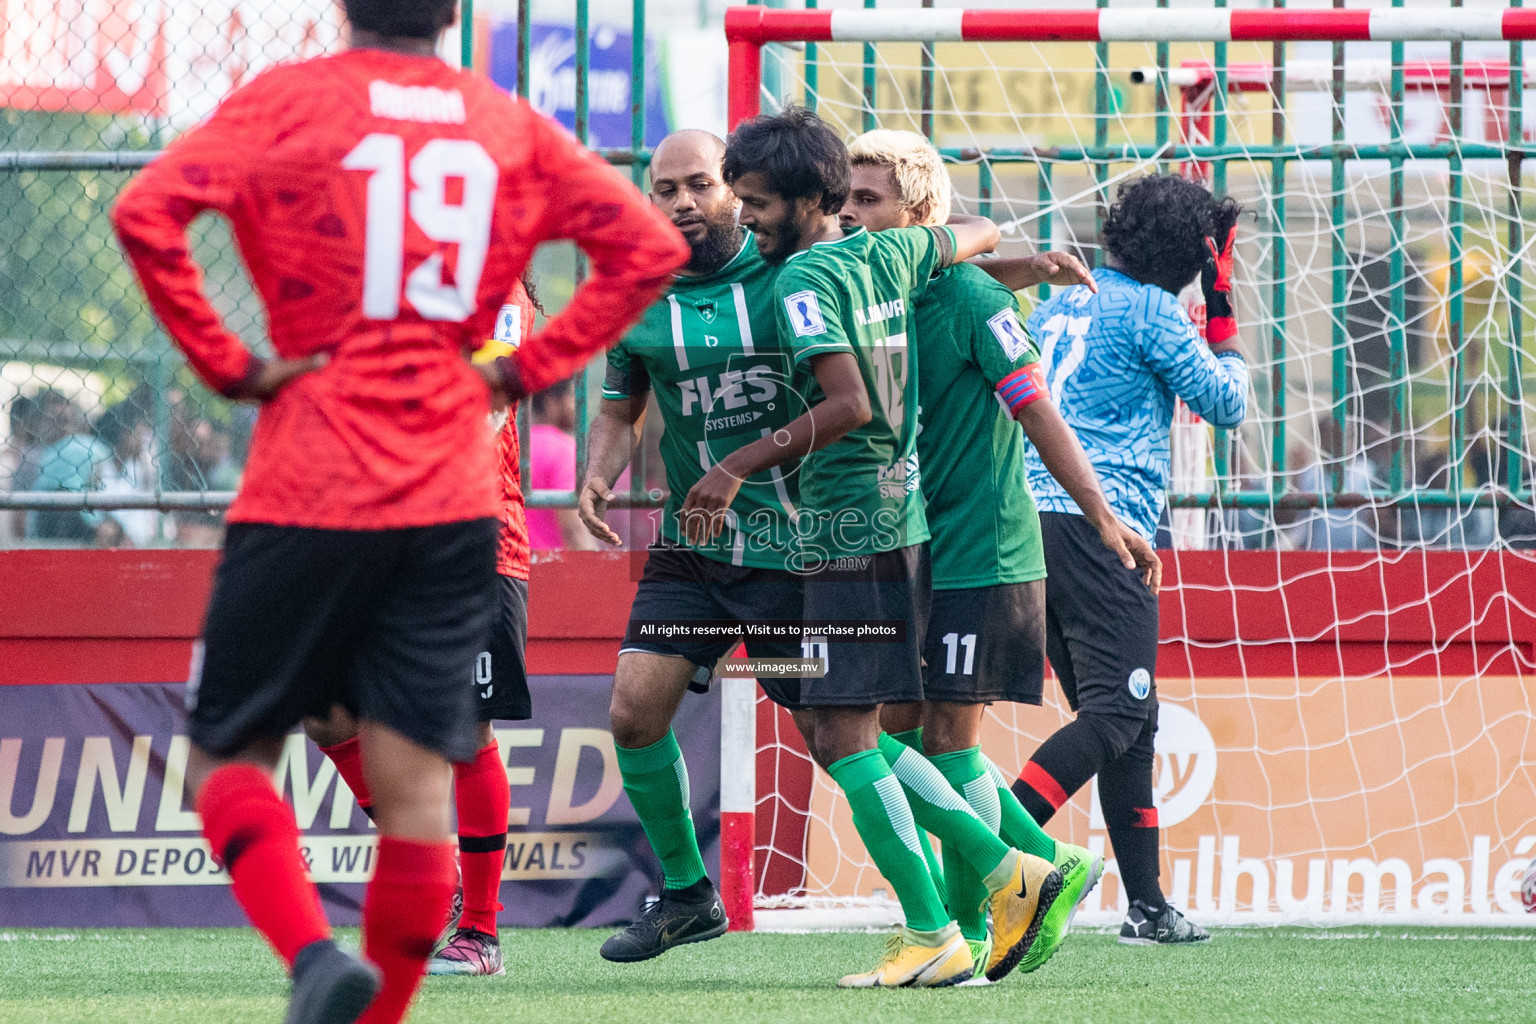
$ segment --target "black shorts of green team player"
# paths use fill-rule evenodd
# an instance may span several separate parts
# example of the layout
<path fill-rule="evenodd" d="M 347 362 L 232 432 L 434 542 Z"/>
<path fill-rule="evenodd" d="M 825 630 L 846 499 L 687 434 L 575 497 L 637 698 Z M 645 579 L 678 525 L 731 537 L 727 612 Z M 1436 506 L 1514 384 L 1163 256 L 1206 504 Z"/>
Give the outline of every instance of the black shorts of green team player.
<path fill-rule="evenodd" d="M 900 640 L 868 642 L 830 638 L 821 647 L 807 641 L 808 656 L 825 657 L 825 676 L 803 680 L 801 698 L 810 707 L 852 707 L 923 700 L 925 694 L 921 667 L 922 645 L 930 610 L 931 578 L 929 546 L 926 542 L 879 553 L 838 557 L 808 568 L 805 584 L 804 618 L 807 624 L 835 622 L 905 623 Z"/>
<path fill-rule="evenodd" d="M 1042 704 L 1046 634 L 1046 580 L 934 591 L 924 648 L 924 699 L 955 704 L 973 704 L 1003 701 L 1035 705 Z"/>
<path fill-rule="evenodd" d="M 189 735 L 197 746 L 217 756 L 230 756 L 257 740 L 283 736 L 306 716 L 326 714 L 335 705 L 390 728 L 455 762 L 473 759 L 478 749 L 472 689 L 466 684 L 478 653 L 485 651 L 495 610 L 497 520 L 488 518 L 439 525 L 385 530 L 333 530 L 246 523 L 230 524 L 188 687 Z"/>
<path fill-rule="evenodd" d="M 631 651 L 683 658 L 698 666 L 693 690 L 705 689 L 717 663 L 744 641 L 750 659 L 796 659 L 802 656 L 801 643 L 749 638 L 744 633 L 713 640 L 693 640 L 642 635 L 645 626 L 660 623 L 799 623 L 802 609 L 801 575 L 787 570 L 736 566 L 706 557 L 690 549 L 666 543 L 650 546 L 647 561 L 639 582 L 620 654 Z M 801 709 L 801 679 L 759 677 L 759 683 L 772 701 L 790 709 Z"/>

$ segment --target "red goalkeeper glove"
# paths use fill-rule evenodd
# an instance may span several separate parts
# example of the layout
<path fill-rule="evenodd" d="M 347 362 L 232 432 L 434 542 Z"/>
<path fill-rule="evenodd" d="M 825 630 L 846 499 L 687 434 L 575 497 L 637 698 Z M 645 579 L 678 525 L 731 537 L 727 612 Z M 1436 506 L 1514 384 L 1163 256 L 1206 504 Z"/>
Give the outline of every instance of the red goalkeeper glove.
<path fill-rule="evenodd" d="M 1234 253 L 1236 230 L 1235 224 L 1229 231 L 1222 248 L 1218 251 L 1214 238 L 1206 235 L 1205 242 L 1210 254 L 1201 272 L 1201 284 L 1206 304 L 1206 341 L 1213 345 L 1227 341 L 1238 333 L 1231 301 L 1231 282 L 1234 265 Z"/>

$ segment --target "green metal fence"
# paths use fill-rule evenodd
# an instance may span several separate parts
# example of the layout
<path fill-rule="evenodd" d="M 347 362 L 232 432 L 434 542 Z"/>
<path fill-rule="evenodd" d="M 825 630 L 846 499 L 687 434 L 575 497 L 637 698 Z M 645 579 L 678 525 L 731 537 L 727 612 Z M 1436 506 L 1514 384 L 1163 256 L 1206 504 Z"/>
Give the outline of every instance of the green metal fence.
<path fill-rule="evenodd" d="M 815 107 L 850 135 L 877 125 L 914 128 L 935 141 L 953 165 L 957 186 L 968 206 L 1010 224 L 1009 252 L 1065 247 L 1094 262 L 1104 202 L 1116 181 L 1146 169 L 1206 170 L 1213 188 L 1242 197 L 1254 216 L 1244 224 L 1239 307 L 1256 393 L 1250 425 L 1217 435 L 1199 480 L 1171 496 L 1178 509 L 1209 509 L 1202 543 L 1318 546 L 1297 536 L 1310 527 L 1346 545 L 1521 542 L 1532 499 L 1527 378 L 1533 374 L 1525 290 L 1524 47 L 1508 44 L 1503 86 L 1487 88 L 1489 53 L 1447 42 L 1435 95 L 1445 129 L 1426 140 L 1408 129 L 1426 94 L 1416 76 L 1424 55 L 1383 43 L 1384 60 L 1354 44 L 1333 44 L 1319 60 L 1297 61 L 1295 44 L 1264 44 L 1267 83 L 1252 88 L 1253 47 L 1090 44 L 1020 47 L 943 43 L 774 46 L 765 62 L 765 105 L 792 99 Z M 151 319 L 112 242 L 104 215 L 117 191 L 183 123 L 154 113 L 0 111 L 0 407 L 15 420 L 18 400 L 75 403 L 44 426 L 84 438 L 89 417 L 112 483 L 41 492 L 18 484 L 21 445 L 0 421 L 0 544 L 91 543 L 108 537 L 56 537 L 46 525 L 90 509 L 93 532 L 106 509 L 140 510 L 131 541 L 154 544 L 211 542 L 233 486 L 253 413 L 206 394 Z M 196 243 L 216 304 L 250 345 L 263 348 L 261 315 L 221 224 L 199 222 Z M 669 26 L 631 0 L 630 144 L 600 151 L 643 185 L 646 163 L 646 36 Z M 593 7 L 585 0 L 560 13 L 575 29 L 573 131 L 588 140 Z M 1381 138 L 1354 135 L 1355 68 L 1364 58 L 1385 64 L 1382 80 L 1365 91 L 1387 111 Z M 567 295 L 582 269 L 568 252 L 541 255 L 535 274 L 547 295 Z M 534 11 L 524 2 L 516 11 L 517 92 L 530 96 Z M 653 444 L 642 454 L 627 503 L 654 506 L 660 496 Z M 595 370 L 579 381 L 576 463 L 585 464 L 586 423 L 595 409 Z M 1191 61 L 1201 61 L 1212 86 L 1199 104 L 1186 81 Z M 571 492 L 535 489 L 532 507 L 569 507 Z M 1302 63 L 1326 102 L 1300 110 Z M 1036 96 L 1015 85 L 1043 74 L 1054 84 Z M 106 453 L 127 429 L 141 447 Z M 463 34 L 460 58 L 475 62 L 474 34 Z M 275 33 L 265 59 L 290 58 Z M 476 24 L 472 0 L 463 0 L 464 23 Z M 1483 120 L 1468 125 L 1469 95 Z"/>

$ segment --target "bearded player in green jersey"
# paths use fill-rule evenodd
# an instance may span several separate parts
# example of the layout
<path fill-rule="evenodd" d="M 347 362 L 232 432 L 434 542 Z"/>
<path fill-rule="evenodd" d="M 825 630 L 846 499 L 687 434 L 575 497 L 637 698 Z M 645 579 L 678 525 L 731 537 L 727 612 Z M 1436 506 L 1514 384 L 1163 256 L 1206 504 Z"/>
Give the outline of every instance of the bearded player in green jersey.
<path fill-rule="evenodd" d="M 661 898 L 639 920 L 603 943 L 601 956 L 617 963 L 647 960 L 676 945 L 715 938 L 728 928 L 724 908 L 705 870 L 690 812 L 686 767 L 670 725 L 691 680 L 708 678 L 718 660 L 739 643 L 737 636 L 704 642 L 647 636 L 643 623 L 659 621 L 800 621 L 802 588 L 792 566 L 799 548 L 790 521 L 795 509 L 794 464 L 786 463 L 744 476 L 717 535 L 691 541 L 678 515 L 683 498 L 707 469 L 749 441 L 771 435 L 803 413 L 805 405 L 790 386 L 791 356 L 776 334 L 772 290 L 775 272 L 758 254 L 755 239 L 736 225 L 737 201 L 720 176 L 725 143 L 705 131 L 679 131 L 662 141 L 651 160 L 651 198 L 689 241 L 693 255 L 669 291 L 609 354 L 601 411 L 590 429 L 588 470 L 579 499 L 579 515 L 596 538 L 616 546 L 621 539 L 603 520 L 613 485 L 630 460 L 653 393 L 664 423 L 660 446 L 670 493 L 639 584 L 615 674 L 610 718 L 623 784 L 664 871 Z M 747 648 L 753 658 L 799 657 L 800 645 L 748 639 Z M 798 679 L 763 679 L 770 697 L 792 709 L 798 708 Z"/>
<path fill-rule="evenodd" d="M 856 830 L 903 905 L 907 923 L 875 970 L 842 978 L 844 987 L 939 986 L 963 983 L 978 967 L 932 881 L 918 841 L 919 826 L 953 846 L 985 882 L 997 940 L 988 975 L 1004 975 L 1027 952 L 1063 883 L 1052 863 L 1008 847 L 984 824 L 931 763 L 896 743 L 880 742 L 879 704 L 922 699 L 920 650 L 929 592 L 927 539 L 916 447 L 916 365 L 907 341 L 911 301 L 937 270 L 996 246 L 997 227 L 982 218 L 958 218 L 947 227 L 909 229 L 878 235 L 839 229 L 837 215 L 848 195 L 847 150 L 829 127 L 808 111 L 792 108 L 779 115 L 748 120 L 730 137 L 723 174 L 742 204 L 740 222 L 755 234 L 762 258 L 782 267 L 774 287 L 780 341 L 791 346 L 809 411 L 775 433 L 730 453 L 693 485 L 682 507 L 688 530 L 700 530 L 700 542 L 722 527 L 745 478 L 798 458 L 801 506 L 795 519 L 805 576 L 805 621 L 874 620 L 897 622 L 903 632 L 891 643 L 858 642 L 833 635 L 808 646 L 822 658 L 825 675 L 800 680 L 798 723 L 812 754 L 848 796 Z"/>
<path fill-rule="evenodd" d="M 1050 259 L 995 260 L 949 268 L 935 278 L 915 303 L 915 334 L 921 355 L 919 396 L 925 428 L 917 439 L 932 543 L 934 601 L 925 644 L 924 703 L 885 705 L 881 724 L 897 738 L 925 754 L 1010 845 L 1053 861 L 1063 872 L 1065 888 L 1020 967 L 1027 972 L 1043 964 L 1060 944 L 1074 907 L 1099 879 L 1103 859 L 1044 834 L 1008 787 L 1007 780 L 980 751 L 980 727 L 985 704 L 999 700 L 1038 705 L 1042 702 L 1045 642 L 1045 567 L 1038 515 L 1024 480 L 1023 445 L 1016 419 L 1049 468 L 1098 528 L 1105 546 L 1152 574 L 1158 570 L 1158 558 L 1143 538 L 1116 518 L 1079 443 L 1051 402 L 1038 376 L 1039 352 L 1020 324 L 1012 290 L 1050 280 L 1069 285 L 1091 280 L 1078 262 L 1055 254 Z M 945 222 L 953 193 L 940 155 L 925 138 L 909 131 L 875 130 L 850 144 L 852 189 L 841 215 L 843 224 L 878 231 Z M 986 920 L 975 909 L 982 887 L 963 861 L 946 847 L 943 871 L 950 905 L 973 949 L 988 942 Z"/>

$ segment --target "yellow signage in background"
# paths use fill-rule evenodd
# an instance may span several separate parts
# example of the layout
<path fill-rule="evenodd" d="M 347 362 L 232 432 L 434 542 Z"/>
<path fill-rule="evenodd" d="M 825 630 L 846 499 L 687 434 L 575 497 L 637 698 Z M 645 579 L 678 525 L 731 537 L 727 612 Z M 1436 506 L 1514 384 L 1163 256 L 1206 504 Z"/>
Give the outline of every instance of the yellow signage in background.
<path fill-rule="evenodd" d="M 934 46 L 937 65 L 933 80 L 936 142 L 942 147 L 1072 147 L 1093 144 L 1096 101 L 1095 47 L 1091 44 L 941 43 Z M 1154 85 L 1132 83 L 1132 71 L 1156 65 L 1154 44 L 1128 43 L 1110 46 L 1107 105 L 1110 112 L 1109 144 L 1153 144 L 1156 138 Z M 883 44 L 876 46 L 876 114 L 881 127 L 918 130 L 921 101 L 921 50 L 917 44 Z M 819 112 L 850 135 L 862 131 L 862 46 L 848 44 L 818 46 L 815 93 Z M 1235 143 L 1269 142 L 1271 104 L 1267 92 L 1231 94 L 1229 140 Z M 1177 69 L 1186 61 L 1211 61 L 1213 54 L 1209 44 L 1178 44 L 1170 47 L 1170 66 Z M 1228 44 L 1228 62 L 1268 62 L 1269 45 Z M 1169 112 L 1176 118 L 1181 104 L 1176 88 L 1170 95 Z M 803 76 L 803 69 L 791 61 L 791 73 Z M 1177 141 L 1177 128 L 1170 123 L 1170 138 Z"/>

